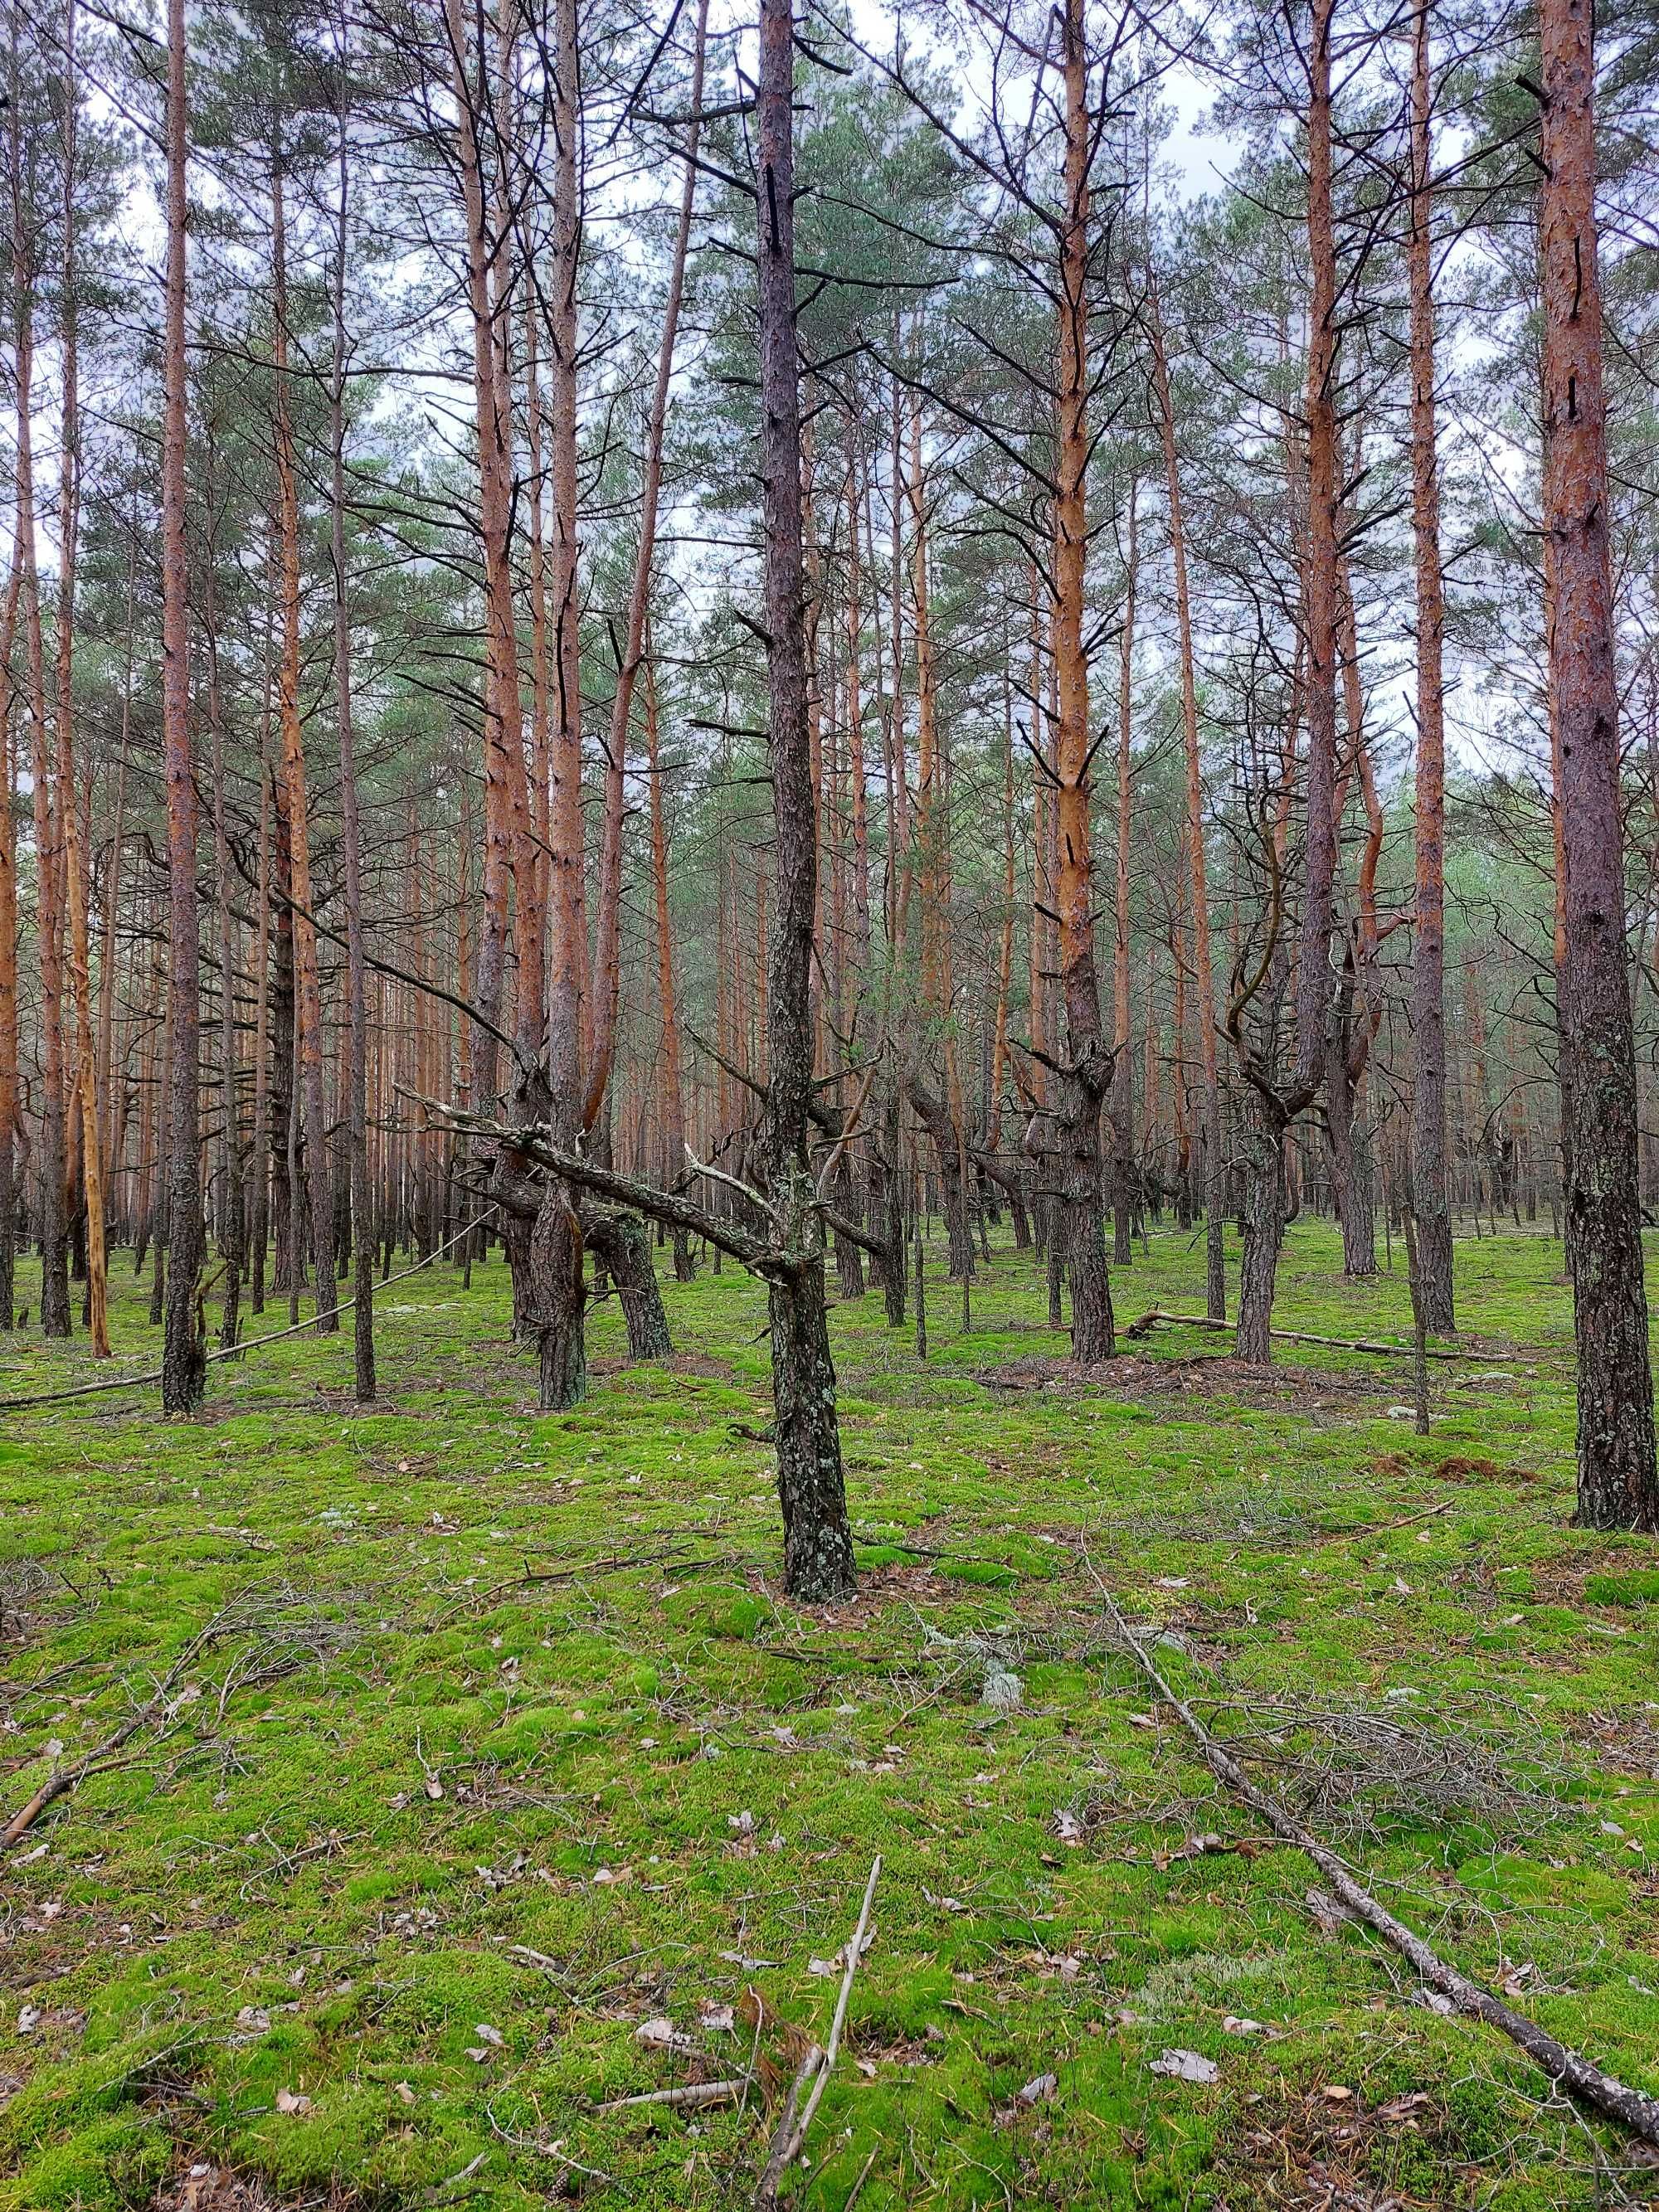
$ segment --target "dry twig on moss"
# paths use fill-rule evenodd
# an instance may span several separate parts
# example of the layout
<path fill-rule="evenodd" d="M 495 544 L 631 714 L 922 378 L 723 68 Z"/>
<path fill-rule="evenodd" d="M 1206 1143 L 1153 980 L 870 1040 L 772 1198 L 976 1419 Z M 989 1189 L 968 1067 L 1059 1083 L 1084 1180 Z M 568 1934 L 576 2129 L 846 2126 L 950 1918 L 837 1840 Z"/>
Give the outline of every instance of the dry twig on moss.
<path fill-rule="evenodd" d="M 1353 1917 L 1369 1926 L 1405 1959 L 1425 1984 L 1448 1998 L 1455 2011 L 1497 2027 L 1526 2053 L 1557 2086 L 1615 2121 L 1647 2143 L 1659 2148 L 1659 2101 L 1612 2076 L 1442 1959 L 1424 1939 L 1379 1903 L 1338 1856 L 1249 1778 L 1173 1689 L 1127 1621 L 1085 1552 L 1085 1558 L 1115 1632 L 1146 1680 L 1178 1717 L 1215 1777 L 1284 1841 L 1304 1851 L 1322 1875 L 1335 1899 Z"/>

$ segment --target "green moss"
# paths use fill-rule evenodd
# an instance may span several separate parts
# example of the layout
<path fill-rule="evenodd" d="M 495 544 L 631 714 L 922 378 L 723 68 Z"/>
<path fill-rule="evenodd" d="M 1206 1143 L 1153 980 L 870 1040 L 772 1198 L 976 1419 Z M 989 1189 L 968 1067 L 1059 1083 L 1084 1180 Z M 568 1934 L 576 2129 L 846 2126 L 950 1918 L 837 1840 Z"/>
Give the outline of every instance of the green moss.
<path fill-rule="evenodd" d="M 1012 1567 L 985 1559 L 946 1559 L 939 1564 L 939 1572 L 948 1579 L 993 1588 L 1010 1588 L 1020 1579 L 1017 1571 Z"/>
<path fill-rule="evenodd" d="M 1004 1248 L 975 1279 L 972 1337 L 932 1315 L 937 1358 L 923 1366 L 871 1297 L 832 1316 L 862 1593 L 856 1607 L 801 1611 L 781 1599 L 771 1455 L 730 1433 L 768 1420 L 763 1291 L 734 1272 L 664 1289 L 678 1343 L 726 1379 L 624 1365 L 615 1308 L 595 1312 L 593 1394 L 574 1416 L 538 1417 L 498 1264 L 415 1278 L 380 1321 L 381 1408 L 347 1410 L 345 1342 L 295 1339 L 220 1369 L 202 1420 L 167 1425 L 113 1399 L 22 1417 L 0 1456 L 0 1550 L 63 1565 L 74 1581 L 33 1594 L 11 1674 L 58 1685 L 20 1708 L 5 1811 L 44 1770 L 44 1744 L 99 1741 L 220 1606 L 294 1592 L 281 1638 L 243 1625 L 202 1657 L 160 1743 L 76 1791 L 9 1862 L 8 1977 L 50 2016 L 26 2032 L 0 2011 L 0 2209 L 146 2205 L 181 2156 L 205 2150 L 297 2202 L 347 2187 L 387 2205 L 423 2201 L 477 2158 L 465 2201 L 489 2212 L 544 2203 L 554 2172 L 495 2131 L 544 2136 L 614 2180 L 585 2186 L 590 2212 L 709 2212 L 750 2191 L 769 2123 L 764 2108 L 599 2115 L 596 2103 L 684 2078 L 684 2061 L 640 2043 L 639 2022 L 665 2016 L 720 2068 L 749 2045 L 702 2021 L 753 1988 L 768 2021 L 822 2037 L 836 1998 L 835 1959 L 878 1852 L 877 1928 L 795 2198 L 805 2212 L 839 2212 L 873 2150 L 863 2207 L 1250 2203 L 1251 2130 L 1302 2125 L 1334 2080 L 1375 2106 L 1419 2089 L 1431 2099 L 1417 2130 L 1373 2129 L 1359 2170 L 1376 2193 L 1468 2208 L 1588 2205 L 1595 2189 L 1581 2135 L 1482 2029 L 1426 2011 L 1358 1930 L 1320 1934 L 1295 1852 L 1189 1850 L 1193 1834 L 1255 1842 L 1250 1820 L 1218 1793 L 1128 1661 L 1103 1646 L 1095 1571 L 1158 1636 L 1158 1662 L 1231 1732 L 1262 1699 L 1356 1702 L 1430 1729 L 1471 1728 L 1553 1807 L 1478 1820 L 1408 1800 L 1373 1811 L 1346 1847 L 1389 1898 L 1486 1979 L 1530 1960 L 1523 2000 L 1558 2033 L 1651 2088 L 1659 2022 L 1644 1871 L 1659 1844 L 1659 1800 L 1644 1754 L 1650 1638 L 1598 1632 L 1592 1609 L 1652 1603 L 1656 1576 L 1571 1528 L 1571 1316 L 1549 1240 L 1516 1237 L 1458 1248 L 1460 1318 L 1482 1346 L 1524 1341 L 1534 1374 L 1437 1371 L 1436 1434 L 1424 1445 L 1385 1417 L 1399 1378 L 1366 1358 L 1310 1351 L 1295 1364 L 1343 1380 L 1327 1405 L 1177 1387 L 1212 1342 L 1159 1335 L 1119 1397 L 988 1389 L 976 1377 L 1051 1340 L 1040 1270 Z M 1403 1273 L 1344 1285 L 1331 1232 L 1304 1218 L 1287 1243 L 1279 1314 L 1287 1328 L 1400 1339 L 1408 1319 Z M 1171 1235 L 1137 1258 L 1123 1299 L 1190 1310 L 1204 1258 Z M 0 1377 L 85 1379 L 80 1343 L 0 1348 Z M 142 1364 L 151 1344 L 141 1290 L 117 1279 L 116 1351 Z M 1222 2070 L 1207 2088 L 1149 2074 L 1164 2046 L 1206 2051 Z M 1018 1706 L 982 1702 L 992 1652 L 1021 1686 Z M 1274 2041 L 1227 2036 L 1230 2013 L 1269 2023 Z M 794 2045 L 769 2024 L 765 2057 L 786 2074 Z M 1440 1477 L 1447 1456 L 1489 1462 L 1496 1474 Z M 1055 2095 L 1027 2108 L 1018 2092 L 1052 2072 Z"/>
<path fill-rule="evenodd" d="M 1605 1606 L 1632 1607 L 1659 1603 L 1659 1568 L 1618 1573 L 1597 1573 L 1587 1577 L 1584 1586 L 1585 1596 L 1589 1602 Z"/>

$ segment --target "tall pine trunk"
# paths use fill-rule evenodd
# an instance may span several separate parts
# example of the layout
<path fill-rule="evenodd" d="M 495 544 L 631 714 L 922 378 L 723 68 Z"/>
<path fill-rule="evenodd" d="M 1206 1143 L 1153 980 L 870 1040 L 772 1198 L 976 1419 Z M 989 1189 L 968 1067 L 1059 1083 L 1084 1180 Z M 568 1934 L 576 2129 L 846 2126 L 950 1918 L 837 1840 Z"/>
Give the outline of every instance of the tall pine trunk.
<path fill-rule="evenodd" d="M 792 0 L 761 0 L 757 106 L 758 291 L 769 732 L 775 836 L 776 907 L 770 933 L 768 1000 L 768 1082 L 760 1158 L 770 1203 L 781 1222 L 793 1264 L 769 1283 L 778 1485 L 784 1525 L 786 1590 L 796 1598 L 820 1602 L 852 1595 L 855 1581 L 827 1317 L 822 1218 L 815 1212 L 807 1162 L 813 1079 L 811 974 L 817 899 L 817 836 L 808 722 L 799 397 L 794 259 L 793 30 Z"/>
<path fill-rule="evenodd" d="M 1091 854 L 1088 674 L 1085 641 L 1087 540 L 1089 166 L 1096 133 L 1088 111 L 1083 0 L 1065 0 L 1061 39 L 1065 93 L 1064 204 L 1060 229 L 1057 447 L 1054 526 L 1052 639 L 1057 702 L 1054 762 L 1060 981 L 1067 1041 L 1058 1107 L 1060 1171 L 1065 1204 L 1065 1250 L 1073 1291 L 1073 1352 L 1080 1363 L 1109 1358 L 1116 1346 L 1105 1245 L 1100 1151 L 1101 1109 L 1111 1080 L 1113 1055 L 1104 1036 L 1096 957 Z"/>
<path fill-rule="evenodd" d="M 1193 906 L 1194 966 L 1204 1091 L 1204 1123 L 1201 1139 L 1206 1217 L 1206 1311 L 1211 1319 L 1225 1318 L 1224 1175 L 1205 839 L 1203 780 L 1199 738 L 1196 679 L 1180 472 L 1167 355 L 1154 276 L 1148 270 L 1153 375 L 1164 465 L 1176 590 L 1187 809 L 1186 831 Z"/>
<path fill-rule="evenodd" d="M 1540 0 L 1540 28 L 1543 86 L 1541 222 L 1545 436 L 1544 523 L 1553 559 L 1548 668 L 1560 732 L 1561 821 L 1565 878 L 1565 957 L 1560 980 L 1564 1114 L 1568 1127 L 1566 1218 L 1578 1367 L 1578 1520 L 1586 1526 L 1659 1533 L 1652 1379 L 1641 1238 L 1635 1050 L 1626 960 L 1600 286 L 1595 197 L 1593 28 L 1588 0 Z"/>
<path fill-rule="evenodd" d="M 70 0 L 64 18 L 66 107 L 64 137 L 64 232 L 61 245 L 61 465 L 58 508 L 59 579 L 57 629 L 57 777 L 61 795 L 59 808 L 76 1058 L 76 1088 L 86 1214 L 87 1324 L 94 1358 L 109 1358 L 105 1194 L 97 1055 L 94 1046 L 88 916 L 89 868 L 82 829 L 81 792 L 76 765 L 73 654 L 80 485 L 79 357 L 76 253 L 79 88 L 76 55 L 76 7 Z"/>
<path fill-rule="evenodd" d="M 347 928 L 349 1034 L 345 1091 L 354 1303 L 354 1369 L 356 1401 L 367 1405 L 377 1395 L 373 1307 L 374 1243 L 368 1146 L 368 1024 L 362 877 L 362 845 L 356 769 L 344 507 L 345 390 L 347 357 L 344 294 L 349 212 L 349 174 L 343 74 L 339 119 L 337 231 L 332 282 L 333 359 L 330 392 L 331 465 L 331 543 L 335 588 L 334 649 Z"/>
<path fill-rule="evenodd" d="M 282 787 L 288 823 L 293 927 L 295 1032 L 295 1074 L 299 1111 L 300 1154 L 308 1199 L 318 1330 L 329 1334 L 338 1329 L 333 1250 L 333 1205 L 325 1113 L 321 992 L 311 866 L 308 791 L 299 694 L 301 677 L 301 589 L 298 494 L 289 367 L 288 290 L 283 156 L 280 147 L 272 149 L 273 356 L 277 499 L 277 558 L 282 645 L 278 665 L 278 714 L 282 760 Z M 298 1209 L 297 1183 L 290 1198 Z"/>
<path fill-rule="evenodd" d="M 1444 757 L 1443 648 L 1444 605 L 1439 537 L 1439 481 L 1437 442 L 1435 319 L 1432 283 L 1431 94 L 1429 0 L 1417 0 L 1413 22 L 1407 271 L 1410 299 L 1411 436 L 1417 635 L 1415 829 L 1415 925 L 1413 958 L 1412 1197 L 1419 1285 L 1426 1329 L 1444 1335 L 1455 1327 L 1447 1151 L 1444 983 Z"/>
<path fill-rule="evenodd" d="M 162 647 L 162 726 L 167 823 L 168 887 L 168 1048 L 166 1179 L 168 1246 L 161 1401 L 167 1413 L 190 1412 L 201 1403 L 206 1358 L 198 1322 L 197 1287 L 204 1243 L 198 1164 L 199 946 L 197 897 L 198 814 L 191 750 L 187 551 L 185 540 L 186 360 L 185 320 L 187 244 L 185 0 L 168 0 L 166 126 L 166 248 L 161 486 Z"/>

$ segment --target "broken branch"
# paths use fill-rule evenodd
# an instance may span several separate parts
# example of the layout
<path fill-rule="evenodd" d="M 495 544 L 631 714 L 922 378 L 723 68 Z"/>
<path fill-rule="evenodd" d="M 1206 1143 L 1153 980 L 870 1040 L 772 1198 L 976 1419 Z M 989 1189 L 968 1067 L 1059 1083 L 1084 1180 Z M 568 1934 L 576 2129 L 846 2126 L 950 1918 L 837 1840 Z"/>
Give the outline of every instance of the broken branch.
<path fill-rule="evenodd" d="M 1214 1776 L 1285 1842 L 1302 1850 L 1315 1864 L 1340 1904 L 1405 1958 L 1424 1983 L 1449 1999 L 1456 2011 L 1495 2027 L 1518 2045 L 1553 2081 L 1655 2147 L 1659 2147 L 1659 2101 L 1620 2082 L 1443 1960 L 1425 1940 L 1380 1904 L 1336 1856 L 1250 1779 L 1173 1689 L 1131 1627 L 1085 1553 L 1085 1558 L 1115 1630 L 1145 1677 L 1180 1719 Z"/>

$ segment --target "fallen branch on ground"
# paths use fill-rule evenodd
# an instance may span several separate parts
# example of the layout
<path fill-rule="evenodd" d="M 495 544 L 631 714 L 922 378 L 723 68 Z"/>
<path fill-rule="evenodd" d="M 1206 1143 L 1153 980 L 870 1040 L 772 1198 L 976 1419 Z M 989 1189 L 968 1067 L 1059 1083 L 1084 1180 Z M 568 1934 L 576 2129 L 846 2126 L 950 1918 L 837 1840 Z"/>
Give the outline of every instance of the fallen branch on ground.
<path fill-rule="evenodd" d="M 136 1735 L 163 1712 L 168 1699 L 187 1670 L 222 1630 L 233 1609 L 228 1607 L 220 1612 L 189 1641 L 151 1698 L 129 1715 L 110 1735 L 80 1759 L 57 1767 L 0 1831 L 0 1850 L 5 1850 L 22 1838 L 51 1805 L 76 1788 L 88 1775 L 100 1769 Z"/>
<path fill-rule="evenodd" d="M 750 2076 L 663 2088 L 613 2100 L 592 2108 L 598 2112 L 611 2112 L 629 2108 L 647 2106 L 702 2107 L 725 2102 L 738 2102 L 750 2084 Z"/>
<path fill-rule="evenodd" d="M 104 1379 L 41 1395 L 0 1399 L 0 1410 L 22 1410 L 89 1395 L 116 1392 L 135 1392 L 162 1379 L 162 1369 L 157 1368 L 138 1375 Z M 285 1328 L 204 1352 L 205 1365 L 240 1359 L 246 1352 L 319 1328 L 329 1315 L 314 1315 Z M 488 1219 L 488 1211 L 477 1216 L 443 1243 L 411 1265 L 374 1285 L 376 1291 L 389 1288 L 426 1269 Z M 338 1302 L 331 1310 L 336 1318 L 356 1306 L 356 1292 Z"/>
<path fill-rule="evenodd" d="M 1274 1328 L 1268 1332 L 1273 1338 L 1287 1342 L 1375 1354 L 1414 1358 L 1414 1346 L 1371 1340 L 1352 1340 Z M 1171 1325 L 1230 1334 L 1234 1324 L 1206 1316 L 1152 1310 L 1140 1316 L 1122 1332 L 1126 1339 L 1139 1340 L 1159 1325 Z M 1495 1354 L 1472 1349 L 1429 1347 L 1425 1354 L 1428 1358 L 1455 1362 L 1477 1360 L 1493 1364 L 1520 1364 L 1513 1356 Z"/>
<path fill-rule="evenodd" d="M 1448 1498 L 1435 1504 L 1386 1523 L 1367 1523 L 1356 1528 L 1328 1531 L 1317 1540 L 1322 1544 L 1367 1539 L 1417 1524 L 1448 1511 L 1456 1500 Z"/>
<path fill-rule="evenodd" d="M 1214 1776 L 1285 1842 L 1302 1850 L 1319 1869 L 1337 1899 L 1354 1918 L 1369 1926 L 1406 1959 L 1424 1983 L 1449 1999 L 1455 2011 L 1497 2027 L 1519 2046 L 1553 2082 L 1628 2130 L 1647 2143 L 1659 2148 L 1659 2101 L 1611 2076 L 1441 1959 L 1427 1942 L 1378 1902 L 1339 1858 L 1249 1778 L 1172 1688 L 1127 1622 L 1085 1553 L 1085 1558 L 1116 1632 L 1150 1684 L 1175 1711 Z"/>
<path fill-rule="evenodd" d="M 555 2160 L 571 2171 L 612 2185 L 616 2178 L 602 2169 L 583 2164 L 564 2152 L 562 2140 L 550 2143 L 520 2131 L 503 2127 L 490 2107 L 485 2106 L 493 2133 L 512 2149 Z"/>
<path fill-rule="evenodd" d="M 866 1943 L 870 1912 L 882 1863 L 878 1854 L 872 1863 L 855 1930 L 847 1948 L 845 1968 L 827 2045 L 810 2046 L 790 2090 L 782 2118 L 775 2134 L 755 2200 L 755 2212 L 773 2212 L 783 2173 L 802 2151 L 809 2129 L 839 2051 L 854 1977 Z M 810 2090 L 804 2108 L 799 2100 Z"/>

